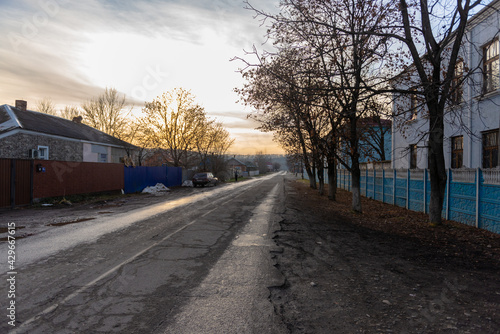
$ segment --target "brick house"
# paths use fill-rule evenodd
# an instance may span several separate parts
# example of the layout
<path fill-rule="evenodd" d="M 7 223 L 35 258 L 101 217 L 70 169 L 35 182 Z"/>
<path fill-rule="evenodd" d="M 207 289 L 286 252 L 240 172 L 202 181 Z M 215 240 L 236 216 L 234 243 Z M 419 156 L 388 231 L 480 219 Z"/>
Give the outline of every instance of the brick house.
<path fill-rule="evenodd" d="M 17 100 L 15 107 L 5 104 L 0 106 L 0 158 L 19 159 L 34 159 L 82 162 L 127 163 L 133 161 L 135 146 L 91 127 L 81 123 L 82 117 L 75 117 L 72 121 L 63 118 L 26 109 L 26 101 Z"/>
<path fill-rule="evenodd" d="M 240 174 L 247 171 L 247 167 L 245 163 L 242 162 L 235 158 L 231 158 L 227 161 L 227 165 L 230 170 L 237 170 Z"/>

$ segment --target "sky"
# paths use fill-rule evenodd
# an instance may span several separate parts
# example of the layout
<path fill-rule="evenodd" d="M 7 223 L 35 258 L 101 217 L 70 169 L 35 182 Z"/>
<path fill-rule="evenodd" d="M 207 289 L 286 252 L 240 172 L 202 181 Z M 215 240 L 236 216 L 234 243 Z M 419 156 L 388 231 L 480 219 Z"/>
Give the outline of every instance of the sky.
<path fill-rule="evenodd" d="M 269 154 L 284 153 L 272 139 L 272 135 L 255 130 L 258 124 L 246 118 L 252 110 L 238 102 L 239 97 L 232 89 L 242 86 L 243 81 L 238 70 L 244 63 L 229 60 L 236 56 L 242 57 L 254 46 L 264 48 L 266 28 L 240 0 L 17 0 L 0 0 L 0 104 L 14 105 L 16 99 L 28 100 L 28 109 L 36 109 L 36 102 L 49 97 L 59 110 L 68 105 L 79 106 L 86 101 L 103 93 L 106 87 L 115 88 L 133 103 L 135 112 L 139 112 L 145 101 L 151 101 L 164 92 L 179 87 L 191 90 L 198 104 L 204 107 L 208 116 L 222 122 L 236 142 L 228 153 L 241 154 L 254 154 L 260 151 Z M 279 0 L 249 0 L 255 8 L 275 11 Z"/>

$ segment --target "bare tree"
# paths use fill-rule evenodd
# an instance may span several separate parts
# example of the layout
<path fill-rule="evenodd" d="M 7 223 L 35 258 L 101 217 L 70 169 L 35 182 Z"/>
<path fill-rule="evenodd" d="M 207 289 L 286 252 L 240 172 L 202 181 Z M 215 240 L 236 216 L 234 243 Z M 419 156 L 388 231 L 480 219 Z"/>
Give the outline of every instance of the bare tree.
<path fill-rule="evenodd" d="M 431 187 L 431 196 L 429 210 L 429 217 L 431 224 L 441 224 L 442 220 L 441 216 L 447 180 L 444 153 L 444 123 L 445 109 L 449 100 L 453 97 L 453 86 L 457 65 L 468 20 L 474 8 L 481 4 L 480 0 L 465 0 L 447 1 L 445 9 L 437 2 L 430 3 L 423 0 L 397 0 L 394 7 L 398 9 L 401 24 L 400 30 L 388 36 L 404 43 L 412 59 L 411 75 L 418 80 L 418 86 L 411 87 L 414 92 L 405 92 L 409 94 L 418 93 L 423 99 L 427 110 L 428 122 L 428 129 L 426 135 L 428 139 L 428 164 Z M 424 48 L 423 54 L 419 51 L 422 45 L 419 41 L 422 41 Z"/>
<path fill-rule="evenodd" d="M 200 132 L 198 136 L 194 139 L 195 145 L 195 150 L 199 158 L 203 170 L 210 170 L 216 175 L 224 170 L 219 169 L 220 162 L 224 155 L 234 142 L 234 139 L 231 139 L 229 132 L 224 127 L 222 123 L 207 119 L 206 118 L 204 126 L 205 130 Z"/>
<path fill-rule="evenodd" d="M 365 114 L 373 88 L 384 83 L 385 77 L 380 70 L 384 58 L 388 55 L 387 37 L 377 36 L 371 33 L 382 25 L 387 25 L 391 17 L 378 2 L 359 0 L 281 0 L 281 12 L 276 16 L 257 10 L 247 3 L 248 7 L 264 18 L 272 21 L 269 37 L 276 41 L 277 49 L 292 48 L 308 55 L 300 69 L 312 69 L 316 74 L 313 92 L 307 91 L 303 92 L 306 101 L 312 105 L 314 111 L 321 110 L 328 115 L 331 125 L 310 137 L 318 140 L 313 143 L 317 150 L 332 155 L 328 162 L 335 165 L 337 161 L 350 170 L 352 177 L 352 209 L 361 212 L 359 154 L 359 141 L 358 122 Z M 341 136 L 346 155 L 339 154 L 337 136 Z M 336 131 L 336 127 L 342 127 L 342 131 Z M 317 164 L 323 163 L 314 158 Z"/>
<path fill-rule="evenodd" d="M 122 133 L 122 139 L 126 142 L 131 144 L 124 147 L 129 157 L 135 155 L 135 159 L 132 163 L 137 163 L 137 165 L 141 166 L 153 147 L 151 140 L 146 134 L 142 126 L 143 126 L 142 121 L 136 118 L 132 118 L 128 120 L 127 125 L 123 128 Z"/>
<path fill-rule="evenodd" d="M 302 57 L 298 50 L 282 48 L 279 53 L 267 60 L 254 51 L 254 55 L 258 58 L 258 63 L 253 65 L 243 60 L 249 66 L 241 72 L 247 83 L 240 89 L 236 89 L 245 104 L 253 106 L 256 110 L 255 114 L 248 115 L 261 123 L 260 130 L 266 132 L 273 132 L 276 140 L 284 149 L 293 151 L 297 149 L 302 152 L 304 167 L 309 177 L 310 185 L 312 189 L 317 189 L 316 176 L 316 166 L 323 166 L 319 162 L 322 158 L 317 144 L 319 140 L 318 135 L 321 131 L 322 125 L 319 119 L 313 119 L 318 110 L 307 101 L 314 97 L 310 93 L 313 79 L 310 72 L 302 73 L 299 69 L 303 67 Z M 320 192 L 323 191 L 323 180 L 320 178 Z"/>
<path fill-rule="evenodd" d="M 53 101 L 49 98 L 46 97 L 36 102 L 36 111 L 52 115 L 57 115 L 57 111 L 56 110 Z"/>
<path fill-rule="evenodd" d="M 264 174 L 268 172 L 268 162 L 266 157 L 262 151 L 260 151 L 256 153 L 255 158 L 255 162 L 258 168 L 260 174 Z"/>
<path fill-rule="evenodd" d="M 68 105 L 70 106 L 65 106 L 65 108 L 59 112 L 61 113 L 60 114 L 63 118 L 71 120 L 75 117 L 81 116 L 82 112 L 83 111 L 76 106 Z"/>
<path fill-rule="evenodd" d="M 157 147 L 168 150 L 174 165 L 188 167 L 190 158 L 189 154 L 196 148 L 196 139 L 203 134 L 206 129 L 206 114 L 203 108 L 195 102 L 195 98 L 190 91 L 182 88 L 176 88 L 158 97 L 151 102 L 147 102 L 143 110 L 144 117 L 141 119 L 143 130 L 151 143 Z"/>
<path fill-rule="evenodd" d="M 115 88 L 106 88 L 104 93 L 95 98 L 93 98 L 83 104 L 82 107 L 84 114 L 83 122 L 99 130 L 117 138 L 122 139 L 125 134 L 125 130 L 128 121 L 127 118 L 133 109 L 125 110 L 126 104 L 125 95 L 120 96 Z"/>

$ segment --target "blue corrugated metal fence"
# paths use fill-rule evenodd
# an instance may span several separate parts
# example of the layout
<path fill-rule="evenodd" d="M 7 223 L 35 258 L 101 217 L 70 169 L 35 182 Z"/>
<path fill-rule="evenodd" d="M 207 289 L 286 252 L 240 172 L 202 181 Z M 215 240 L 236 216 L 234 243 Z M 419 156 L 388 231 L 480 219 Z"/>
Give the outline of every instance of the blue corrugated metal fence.
<path fill-rule="evenodd" d="M 158 183 L 162 183 L 167 187 L 178 186 L 182 184 L 182 167 L 166 167 L 168 166 L 152 167 L 140 166 L 138 167 L 124 167 L 124 193 L 131 193 L 140 192 L 145 188 L 149 186 L 153 186 Z"/>

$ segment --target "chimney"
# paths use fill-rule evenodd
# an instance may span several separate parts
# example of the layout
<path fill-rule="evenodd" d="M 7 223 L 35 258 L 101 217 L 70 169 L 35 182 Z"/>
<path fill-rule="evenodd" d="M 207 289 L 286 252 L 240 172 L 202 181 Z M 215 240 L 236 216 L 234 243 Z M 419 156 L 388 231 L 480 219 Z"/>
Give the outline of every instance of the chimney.
<path fill-rule="evenodd" d="M 16 100 L 15 103 L 15 107 L 23 111 L 26 111 L 27 109 L 27 101 L 21 100 Z"/>
<path fill-rule="evenodd" d="M 78 117 L 73 117 L 72 121 L 75 123 L 80 124 L 81 124 L 83 117 L 81 116 L 76 116 Z"/>

